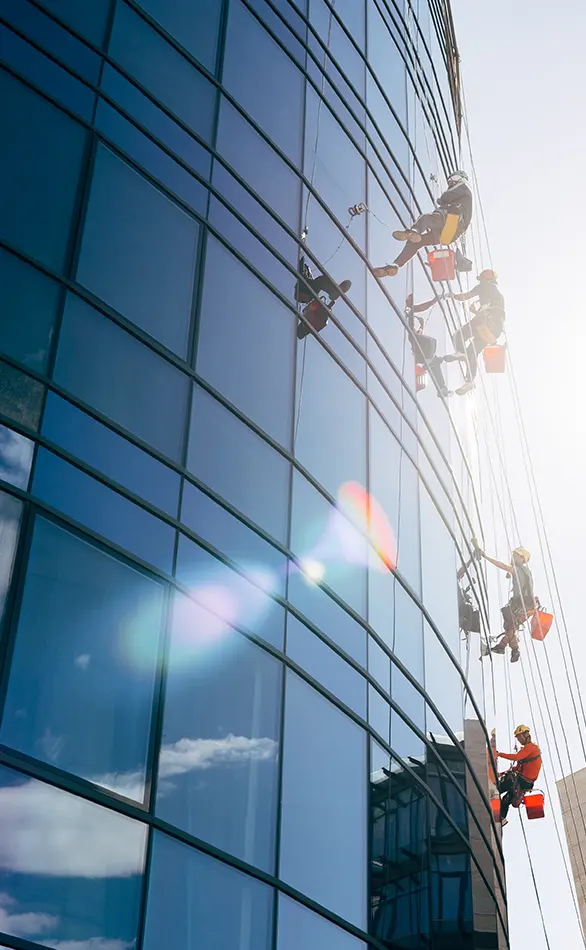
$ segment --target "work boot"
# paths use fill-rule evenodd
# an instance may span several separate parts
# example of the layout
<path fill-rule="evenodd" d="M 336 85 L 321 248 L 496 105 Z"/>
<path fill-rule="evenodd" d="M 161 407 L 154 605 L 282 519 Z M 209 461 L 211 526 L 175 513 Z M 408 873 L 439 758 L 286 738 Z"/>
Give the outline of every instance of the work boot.
<path fill-rule="evenodd" d="M 490 649 L 492 653 L 500 654 L 504 654 L 506 649 L 506 645 L 502 645 L 498 644 Z"/>
<path fill-rule="evenodd" d="M 373 274 L 379 278 L 383 278 L 388 276 L 393 277 L 397 275 L 399 268 L 397 264 L 391 263 L 381 267 L 373 268 Z"/>
<path fill-rule="evenodd" d="M 513 663 L 517 662 L 520 658 L 520 653 L 519 649 L 513 649 L 511 652 L 511 663 Z"/>
<path fill-rule="evenodd" d="M 465 353 L 459 352 L 455 352 L 451 354 L 446 354 L 443 358 L 443 362 L 465 361 L 467 357 Z"/>
<path fill-rule="evenodd" d="M 460 387 L 456 391 L 457 394 L 461 396 L 468 393 L 474 389 L 474 382 L 470 380 L 466 382 Z"/>
<path fill-rule="evenodd" d="M 404 230 L 397 230 L 392 232 L 393 238 L 399 241 L 417 243 L 421 243 L 421 237 L 418 232 L 417 232 L 412 229 L 406 229 Z"/>

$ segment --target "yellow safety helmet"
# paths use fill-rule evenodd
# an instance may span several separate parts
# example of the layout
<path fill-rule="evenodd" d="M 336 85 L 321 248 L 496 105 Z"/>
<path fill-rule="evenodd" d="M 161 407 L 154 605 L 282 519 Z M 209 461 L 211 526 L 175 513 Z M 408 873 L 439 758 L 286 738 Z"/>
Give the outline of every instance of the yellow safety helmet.
<path fill-rule="evenodd" d="M 530 733 L 530 727 L 525 724 L 521 724 L 516 727 L 516 728 L 514 732 L 515 737 L 521 734 L 526 733 Z"/>
<path fill-rule="evenodd" d="M 525 562 L 529 561 L 531 556 L 529 551 L 523 547 L 521 546 L 514 548 L 511 554 L 515 555 L 516 554 L 523 558 Z"/>

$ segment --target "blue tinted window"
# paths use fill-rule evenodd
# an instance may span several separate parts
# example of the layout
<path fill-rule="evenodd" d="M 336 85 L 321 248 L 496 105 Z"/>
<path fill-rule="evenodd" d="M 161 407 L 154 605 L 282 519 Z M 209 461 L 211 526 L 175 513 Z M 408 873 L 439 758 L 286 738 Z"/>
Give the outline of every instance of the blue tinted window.
<path fill-rule="evenodd" d="M 177 558 L 176 578 L 186 586 L 199 604 L 208 608 L 224 623 L 236 625 L 253 633 L 267 641 L 279 649 L 283 649 L 284 627 L 284 608 L 275 602 L 270 595 L 277 592 L 278 580 L 274 572 L 261 567 L 249 567 L 245 576 L 234 571 L 203 548 L 184 536 L 180 534 Z"/>
<path fill-rule="evenodd" d="M 189 482 L 185 481 L 183 490 L 181 520 L 202 538 L 227 556 L 235 563 L 249 571 L 262 571 L 271 577 L 274 588 L 280 595 L 285 595 L 286 571 L 286 560 L 284 555 L 212 499 Z"/>
<path fill-rule="evenodd" d="M 109 0 L 94 0 L 90 3 L 79 4 L 79 0 L 41 0 L 42 4 L 70 26 L 96 44 L 101 46 L 103 41 L 109 12 L 111 4 Z"/>
<path fill-rule="evenodd" d="M 407 116 L 406 92 L 405 77 L 405 63 L 393 38 L 393 29 L 388 27 L 380 13 L 377 4 L 369 0 L 368 13 L 368 55 L 369 63 L 392 104 L 400 119 L 406 124 Z"/>
<path fill-rule="evenodd" d="M 210 237 L 207 247 L 203 296 L 200 317 L 196 369 L 199 374 L 274 438 L 286 446 L 290 443 L 293 393 L 293 362 L 296 318 L 250 271 L 217 241 Z"/>
<path fill-rule="evenodd" d="M 179 475 L 131 443 L 54 393 L 48 392 L 43 416 L 42 431 L 44 435 L 96 469 L 100 470 L 130 490 L 173 516 L 177 517 L 180 480 Z"/>
<path fill-rule="evenodd" d="M 237 0 L 230 5 L 223 74 L 223 82 L 226 88 L 268 135 L 285 153 L 294 162 L 299 163 L 301 155 L 301 132 L 304 82 L 302 74 L 242 3 Z M 249 56 L 252 48 L 255 52 L 254 57 Z"/>
<path fill-rule="evenodd" d="M 81 82 L 11 30 L 0 25 L 0 45 L 3 61 L 14 68 L 25 77 L 85 119 L 91 120 L 96 93 Z"/>
<path fill-rule="evenodd" d="M 104 300 L 170 349 L 182 356 L 186 355 L 191 314 L 199 225 L 164 195 L 108 150 L 100 146 L 97 153 L 76 278 Z"/>
<path fill-rule="evenodd" d="M 3 130 L 4 145 L 0 155 L 0 237 L 12 242 L 54 269 L 60 270 L 64 264 L 86 136 L 85 130 L 68 117 L 3 71 L 0 75 L 0 126 Z"/>
<path fill-rule="evenodd" d="M 206 0 L 206 4 L 194 3 L 189 0 L 138 0 L 140 6 L 173 36 L 179 43 L 211 72 L 215 72 L 216 53 L 222 4 L 222 0 Z"/>
<path fill-rule="evenodd" d="M 38 517 L 35 526 L 18 624 L 1 735 L 4 744 L 141 802 L 144 794 L 155 672 L 162 616 L 163 586 L 52 523 Z"/>
<path fill-rule="evenodd" d="M 0 424 L 0 478 L 7 482 L 25 490 L 27 490 L 34 448 L 34 443 L 19 433 L 10 428 Z"/>
<path fill-rule="evenodd" d="M 456 553 L 453 541 L 428 492 L 420 486 L 421 530 L 422 595 L 425 606 L 451 648 L 455 655 L 459 655 L 460 635 L 459 631 L 456 569 Z M 465 578 L 462 585 L 468 585 Z"/>
<path fill-rule="evenodd" d="M 391 696 L 400 708 L 421 731 L 425 733 L 425 703 L 422 696 L 398 668 L 393 665 L 391 676 Z M 425 747 L 423 742 L 394 709 L 391 714 L 391 745 L 395 753 L 408 760 L 410 756 L 423 756 L 425 752 Z"/>
<path fill-rule="evenodd" d="M 270 873 L 274 871 L 275 822 L 276 818 L 282 663 L 235 631 L 227 629 L 215 642 L 209 640 L 209 628 L 195 621 L 206 615 L 188 598 L 178 594 L 175 598 L 166 693 L 163 739 L 159 762 L 159 788 L 157 812 L 163 819 Z M 186 634 L 191 648 L 186 651 Z"/>
<path fill-rule="evenodd" d="M 2 315 L 0 326 L 0 349 L 31 368 L 42 371 L 46 368 L 60 294 L 59 285 L 13 255 L 0 248 L 0 308 Z"/>
<path fill-rule="evenodd" d="M 266 531 L 282 542 L 286 541 L 289 463 L 261 438 L 200 387 L 194 388 L 188 458 L 188 469 Z"/>
<path fill-rule="evenodd" d="M 134 946 L 136 940 L 145 851 L 146 825 L 59 789 L 5 768 L 0 768 L 0 839 L 2 843 L 0 889 L 3 899 L 2 925 L 5 932 L 59 950 L 78 947 L 117 948 Z"/>
<path fill-rule="evenodd" d="M 384 741 L 389 742 L 390 728 L 391 710 L 388 703 L 373 686 L 369 684 L 368 695 L 369 710 L 368 717 L 369 724 L 374 728 Z"/>
<path fill-rule="evenodd" d="M 324 591 L 295 565 L 291 563 L 289 572 L 288 601 L 304 614 L 307 619 L 314 624 L 331 639 L 362 665 L 366 665 L 366 631 Z"/>
<path fill-rule="evenodd" d="M 287 678 L 284 744 L 280 873 L 282 879 L 331 910 L 360 927 L 365 925 L 366 907 L 366 747 L 364 731 L 290 670 Z M 344 790 L 344 795 L 332 794 L 332 782 Z M 324 861 L 329 869 L 324 874 Z"/>
<path fill-rule="evenodd" d="M 433 630 L 425 620 L 424 622 L 425 678 L 425 686 L 427 694 L 438 706 L 442 714 L 454 732 L 460 732 L 463 728 L 463 713 L 464 687 L 460 674 Z M 445 734 L 445 726 L 440 726 L 440 731 Z M 473 644 L 470 649 L 474 650 L 477 644 Z M 455 658 L 460 658 L 458 650 Z"/>
<path fill-rule="evenodd" d="M 277 950 L 345 950 L 366 950 L 366 945 L 347 932 L 336 926 L 330 921 L 282 893 L 279 893 L 279 907 L 278 916 L 279 924 Z"/>
<path fill-rule="evenodd" d="M 174 367 L 77 297 L 70 295 L 66 303 L 54 374 L 57 381 L 122 426 L 173 459 L 178 459 L 181 455 L 188 388 L 187 378 Z"/>
<path fill-rule="evenodd" d="M 421 590 L 420 533 L 419 502 L 419 478 L 414 465 L 403 452 L 401 463 L 401 473 L 398 542 L 398 570 L 418 594 Z"/>
<path fill-rule="evenodd" d="M 394 638 L 394 594 L 395 580 L 393 574 L 387 570 L 380 570 L 380 560 L 378 558 L 375 563 L 368 571 L 368 622 L 388 646 L 392 649 Z"/>
<path fill-rule="evenodd" d="M 22 0 L 16 4 L 8 0 L 0 0 L 0 11 L 12 26 L 24 33 L 27 37 L 55 55 L 61 61 L 94 83 L 98 81 L 100 62 L 100 57 L 53 20 L 26 0 Z"/>
<path fill-rule="evenodd" d="M 109 49 L 109 55 L 194 131 L 209 141 L 212 133 L 216 92 L 213 85 L 140 16 L 123 3 L 118 3 Z"/>
<path fill-rule="evenodd" d="M 373 638 L 369 636 L 368 643 L 368 668 L 369 672 L 386 692 L 390 692 L 390 660 L 388 656 Z"/>
<path fill-rule="evenodd" d="M 150 877 L 144 950 L 159 950 L 163 947 L 186 948 L 190 947 L 204 950 L 269 950 L 271 943 L 273 904 L 273 892 L 267 885 L 182 843 L 155 832 L 152 869 Z"/>
<path fill-rule="evenodd" d="M 175 535 L 174 529 L 73 466 L 44 449 L 39 449 L 34 470 L 33 491 L 35 495 L 70 517 L 164 571 L 171 573 Z"/>
<path fill-rule="evenodd" d="M 395 597 L 395 614 L 394 651 L 399 660 L 406 666 L 419 682 L 423 683 L 423 648 L 422 615 L 419 607 L 399 584 L 396 584 Z"/>
<path fill-rule="evenodd" d="M 307 627 L 290 614 L 287 621 L 287 655 L 315 679 L 361 717 L 366 719 L 366 680 Z"/>
<path fill-rule="evenodd" d="M 44 387 L 41 383 L 0 359 L 0 412 L 13 421 L 20 423 L 33 429 L 37 429 L 39 425 Z"/>
<path fill-rule="evenodd" d="M 2 618 L 7 593 L 10 585 L 19 531 L 22 504 L 20 500 L 4 492 L 0 492 L 0 622 Z"/>

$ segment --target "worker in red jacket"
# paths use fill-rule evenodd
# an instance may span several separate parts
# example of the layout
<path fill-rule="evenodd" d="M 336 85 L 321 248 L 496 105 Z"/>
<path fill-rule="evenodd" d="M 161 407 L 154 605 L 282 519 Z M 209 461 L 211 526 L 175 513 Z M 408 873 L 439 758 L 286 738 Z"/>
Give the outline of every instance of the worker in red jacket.
<path fill-rule="evenodd" d="M 522 802 L 525 794 L 532 789 L 539 775 L 542 764 L 542 759 L 539 747 L 532 741 L 529 726 L 522 724 L 515 729 L 514 736 L 521 746 L 520 751 L 513 753 L 497 752 L 497 756 L 514 762 L 514 766 L 500 777 L 498 787 L 501 794 L 501 821 L 503 825 L 507 823 L 506 817 L 510 806 L 518 808 Z"/>

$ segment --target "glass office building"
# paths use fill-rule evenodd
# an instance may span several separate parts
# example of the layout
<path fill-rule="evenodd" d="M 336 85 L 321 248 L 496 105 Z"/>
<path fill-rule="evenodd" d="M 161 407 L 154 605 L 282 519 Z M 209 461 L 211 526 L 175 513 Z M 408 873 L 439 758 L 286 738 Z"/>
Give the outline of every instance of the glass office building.
<path fill-rule="evenodd" d="M 360 950 L 371 948 L 501 948 L 508 947 L 502 854 L 491 815 L 482 680 L 469 687 L 461 664 L 456 573 L 473 525 L 474 483 L 451 415 L 431 388 L 415 395 L 415 365 L 403 314 L 406 295 L 433 296 L 429 272 L 418 259 L 391 283 L 375 280 L 370 269 L 391 257 L 391 231 L 428 204 L 457 160 L 460 118 L 457 54 L 448 0 L 0 0 L 0 945 L 17 950 L 45 946 L 60 950 Z M 295 292 L 301 254 L 315 276 L 352 281 L 321 333 L 298 338 L 304 319 Z M 439 309 L 428 324 L 440 340 L 448 332 Z"/>

